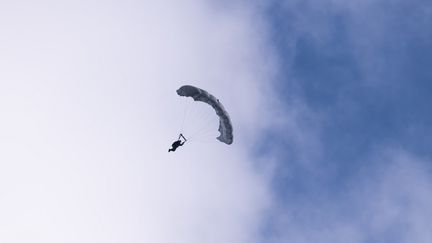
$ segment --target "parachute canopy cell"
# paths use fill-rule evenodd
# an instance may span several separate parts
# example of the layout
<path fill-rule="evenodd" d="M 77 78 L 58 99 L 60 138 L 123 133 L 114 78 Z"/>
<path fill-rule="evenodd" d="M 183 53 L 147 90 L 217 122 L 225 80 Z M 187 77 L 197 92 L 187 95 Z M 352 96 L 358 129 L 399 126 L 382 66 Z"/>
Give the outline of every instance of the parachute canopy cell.
<path fill-rule="evenodd" d="M 212 107 L 215 111 L 219 119 L 219 127 L 218 131 L 220 132 L 220 136 L 217 137 L 218 140 L 224 143 L 228 144 L 232 144 L 233 140 L 233 129 L 231 121 L 229 115 L 223 106 L 216 97 L 204 90 L 190 85 L 184 85 L 177 90 L 177 95 L 187 97 L 192 97 L 196 101 L 200 101 L 206 103 Z"/>

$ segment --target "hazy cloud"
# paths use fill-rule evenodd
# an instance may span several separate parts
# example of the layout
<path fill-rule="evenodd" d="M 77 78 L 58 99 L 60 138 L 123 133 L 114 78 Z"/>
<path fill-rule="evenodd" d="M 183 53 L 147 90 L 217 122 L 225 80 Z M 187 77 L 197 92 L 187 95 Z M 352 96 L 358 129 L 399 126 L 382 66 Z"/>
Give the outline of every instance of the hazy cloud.
<path fill-rule="evenodd" d="M 247 151 L 266 122 L 261 114 L 267 106 L 265 101 L 266 79 L 272 72 L 271 58 L 263 49 L 266 44 L 265 38 L 260 36 L 261 20 L 253 18 L 255 10 L 246 6 L 228 6 L 222 11 L 204 1 L 122 2 L 77 1 L 63 2 L 46 1 L 40 2 L 19 1 L 0 4 L 1 36 L 0 110 L 2 117 L 0 125 L 0 242 L 253 242 L 257 235 L 263 211 L 269 205 L 269 195 L 265 176 L 254 168 L 253 157 Z M 180 85 L 188 83 L 205 88 L 216 95 L 228 107 L 235 125 L 235 144 L 229 147 L 216 141 L 212 144 L 190 143 L 177 152 L 168 154 L 167 149 L 178 134 L 185 101 L 174 92 Z"/>

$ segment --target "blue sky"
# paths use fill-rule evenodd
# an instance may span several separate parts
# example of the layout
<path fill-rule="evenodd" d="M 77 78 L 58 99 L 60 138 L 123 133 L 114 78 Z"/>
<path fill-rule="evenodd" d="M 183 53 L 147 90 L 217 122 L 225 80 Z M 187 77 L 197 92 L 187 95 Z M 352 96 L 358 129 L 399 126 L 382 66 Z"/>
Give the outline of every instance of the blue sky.
<path fill-rule="evenodd" d="M 415 228 L 402 212 L 399 221 L 390 222 L 379 233 L 355 223 L 362 215 L 368 215 L 368 204 L 373 204 L 375 197 L 373 190 L 366 193 L 362 189 L 372 178 L 378 188 L 386 173 L 391 173 L 399 155 L 392 156 L 389 150 L 419 158 L 402 162 L 399 166 L 418 169 L 419 177 L 431 177 L 432 141 L 432 114 L 429 109 L 432 102 L 432 72 L 430 68 L 432 61 L 432 5 L 426 1 L 274 1 L 265 11 L 270 30 L 270 38 L 274 44 L 279 62 L 277 78 L 275 84 L 280 99 L 284 100 L 288 109 L 300 105 L 306 111 L 297 122 L 302 129 L 312 131 L 315 146 L 299 149 L 300 143 L 283 135 L 283 125 L 268 136 L 263 142 L 264 151 L 276 147 L 278 155 L 277 170 L 273 183 L 277 196 L 295 220 L 307 225 L 300 229 L 319 234 L 322 228 L 333 228 L 332 222 L 326 222 L 325 218 L 338 218 L 347 225 L 356 224 L 361 232 L 359 239 L 345 242 L 411 242 L 407 232 Z M 406 193 L 404 200 L 409 204 L 417 201 L 415 194 Z M 396 174 L 390 185 L 397 187 L 404 179 Z M 296 241 L 296 233 L 286 233 L 285 242 Z M 344 242 L 333 235 L 329 241 L 324 237 L 319 242 Z M 275 229 L 269 226 L 270 232 L 284 235 L 283 228 Z M 311 242 L 312 236 L 301 235 L 301 239 Z M 431 240 L 430 235 L 415 242 L 427 242 Z M 430 216 L 430 205 L 422 209 Z M 426 191 L 432 191 L 430 181 L 426 186 Z M 388 158 L 381 160 L 375 158 L 384 154 Z M 401 203 L 396 197 L 393 204 Z"/>
<path fill-rule="evenodd" d="M 276 44 L 280 60 L 280 70 L 276 86 L 280 89 L 279 96 L 289 102 L 295 96 L 319 117 L 320 135 L 323 147 L 320 159 L 324 163 L 332 161 L 339 165 L 344 173 L 349 173 L 350 167 L 357 167 L 356 163 L 342 163 L 347 159 L 360 161 L 377 146 L 385 145 L 402 147 L 407 151 L 430 158 L 431 128 L 432 115 L 429 111 L 432 99 L 429 94 L 432 88 L 430 80 L 432 73 L 428 66 L 432 59 L 431 37 L 432 31 L 427 27 L 431 18 L 430 14 L 421 11 L 428 5 L 419 1 L 408 4 L 379 1 L 368 5 L 357 11 L 345 8 L 337 9 L 323 3 L 318 11 L 314 1 L 301 2 L 302 7 L 288 6 L 278 3 L 269 8 L 269 19 L 272 29 L 272 38 Z M 299 19 L 311 19 L 312 25 L 303 30 Z M 287 47 L 289 42 L 295 42 L 293 48 Z M 324 32 L 323 37 L 314 35 Z"/>

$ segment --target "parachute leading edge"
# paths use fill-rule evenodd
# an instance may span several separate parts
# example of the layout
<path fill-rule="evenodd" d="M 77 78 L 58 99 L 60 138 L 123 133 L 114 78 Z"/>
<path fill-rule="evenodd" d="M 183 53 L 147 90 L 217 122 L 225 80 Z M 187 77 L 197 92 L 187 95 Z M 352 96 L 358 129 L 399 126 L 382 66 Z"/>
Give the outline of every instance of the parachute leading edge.
<path fill-rule="evenodd" d="M 196 101 L 200 101 L 208 104 L 213 107 L 217 114 L 219 118 L 219 127 L 218 131 L 220 132 L 220 136 L 217 137 L 218 140 L 224 143 L 228 144 L 232 144 L 233 140 L 233 129 L 231 121 L 229 116 L 227 112 L 223 106 L 216 97 L 204 90 L 190 85 L 184 85 L 177 90 L 177 95 L 187 97 L 192 97 Z"/>

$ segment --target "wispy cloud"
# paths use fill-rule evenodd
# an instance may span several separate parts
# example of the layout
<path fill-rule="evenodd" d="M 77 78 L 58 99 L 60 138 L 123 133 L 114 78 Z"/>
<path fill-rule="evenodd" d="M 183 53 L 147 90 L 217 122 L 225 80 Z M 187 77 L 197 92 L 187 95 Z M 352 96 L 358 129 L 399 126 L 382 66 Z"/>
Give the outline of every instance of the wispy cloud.
<path fill-rule="evenodd" d="M 311 197 L 304 201 L 298 202 L 298 197 L 281 204 L 279 210 L 274 211 L 275 223 L 269 242 L 308 242 L 312 241 L 327 242 L 380 242 L 384 241 L 401 242 L 428 242 L 431 238 L 430 229 L 427 223 L 431 216 L 432 210 L 430 206 L 432 198 L 429 193 L 432 186 L 432 181 L 430 177 L 430 170 L 425 170 L 425 166 L 428 162 L 404 152 L 395 150 L 388 150 L 369 159 L 377 164 L 373 166 L 366 166 L 354 177 L 347 181 L 344 189 L 338 193 L 330 192 Z"/>

